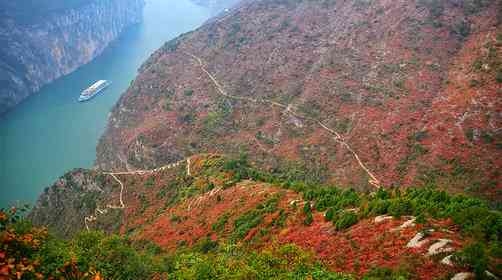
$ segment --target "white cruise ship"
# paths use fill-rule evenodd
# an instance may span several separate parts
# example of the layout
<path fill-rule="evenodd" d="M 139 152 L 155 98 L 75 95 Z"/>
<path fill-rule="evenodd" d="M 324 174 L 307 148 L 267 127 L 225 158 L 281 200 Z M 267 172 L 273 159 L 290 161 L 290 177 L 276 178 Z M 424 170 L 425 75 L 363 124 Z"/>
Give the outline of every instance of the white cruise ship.
<path fill-rule="evenodd" d="M 82 92 L 79 97 L 78 101 L 81 102 L 86 101 L 92 98 L 103 90 L 111 84 L 111 82 L 106 80 L 99 80 L 92 85 L 88 88 L 83 91 Z"/>

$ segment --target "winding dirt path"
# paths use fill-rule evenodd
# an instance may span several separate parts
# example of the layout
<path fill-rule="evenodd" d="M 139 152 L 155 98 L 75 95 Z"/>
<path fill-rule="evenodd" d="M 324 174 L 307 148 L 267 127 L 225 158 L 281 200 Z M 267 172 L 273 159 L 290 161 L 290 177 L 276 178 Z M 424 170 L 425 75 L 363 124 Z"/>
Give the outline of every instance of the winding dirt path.
<path fill-rule="evenodd" d="M 278 107 L 283 109 L 288 113 L 298 118 L 311 121 L 317 124 L 323 129 L 330 133 L 335 141 L 345 147 L 353 156 L 359 165 L 366 173 L 369 177 L 368 183 L 377 188 L 381 188 L 380 182 L 377 178 L 362 161 L 359 156 L 343 138 L 341 134 L 330 128 L 319 120 L 301 114 L 292 110 L 292 105 L 285 105 L 271 100 L 237 96 L 229 94 L 225 91 L 223 87 L 218 81 L 205 67 L 203 60 L 197 56 L 190 53 L 185 52 L 186 55 L 196 60 L 199 65 L 201 70 L 205 73 L 212 82 L 220 95 L 231 99 L 257 103 L 257 104 L 262 103 L 268 104 L 273 107 Z M 185 161 L 187 162 L 187 167 L 186 171 L 188 176 L 191 176 L 190 167 L 190 158 L 187 158 L 180 161 L 150 170 L 141 170 L 117 172 L 103 172 L 103 174 L 112 176 L 116 182 L 118 182 L 121 188 L 119 197 L 120 205 L 116 206 L 109 204 L 103 209 L 97 207 L 95 210 L 94 215 L 86 216 L 84 219 L 84 223 L 87 230 L 89 230 L 88 223 L 96 221 L 98 216 L 107 213 L 109 209 L 122 209 L 126 208 L 123 199 L 123 195 L 125 187 L 122 181 L 116 175 L 138 175 L 151 174 L 178 166 Z"/>
<path fill-rule="evenodd" d="M 185 52 L 186 55 L 196 60 L 199 64 L 200 68 L 209 78 L 212 81 L 220 95 L 229 98 L 236 100 L 241 100 L 256 103 L 264 103 L 268 104 L 272 106 L 279 107 L 283 109 L 288 113 L 298 118 L 315 122 L 322 128 L 330 133 L 335 141 L 345 147 L 353 156 L 361 168 L 366 172 L 369 177 L 368 183 L 377 188 L 381 188 L 380 182 L 377 178 L 362 161 L 359 156 L 343 138 L 341 135 L 321 122 L 320 120 L 305 116 L 296 112 L 292 109 L 290 105 L 286 105 L 273 101 L 265 99 L 256 99 L 247 97 L 235 96 L 227 93 L 223 88 L 215 77 L 206 69 L 202 59 L 197 56 L 187 52 Z"/>
<path fill-rule="evenodd" d="M 85 228 L 89 231 L 90 229 L 88 223 L 96 221 L 99 216 L 100 215 L 108 213 L 108 209 L 122 209 L 126 208 L 123 198 L 124 191 L 125 187 L 124 183 L 116 175 L 140 175 L 151 174 L 170 169 L 178 166 L 185 162 L 186 162 L 186 171 L 188 176 L 191 176 L 190 165 L 190 158 L 187 158 L 180 161 L 166 165 L 150 170 L 141 170 L 118 172 L 102 172 L 102 174 L 108 175 L 112 177 L 116 182 L 118 182 L 121 188 L 120 192 L 119 199 L 120 204 L 118 206 L 109 204 L 103 209 L 98 206 L 95 210 L 93 215 L 91 215 L 84 217 L 84 222 Z"/>

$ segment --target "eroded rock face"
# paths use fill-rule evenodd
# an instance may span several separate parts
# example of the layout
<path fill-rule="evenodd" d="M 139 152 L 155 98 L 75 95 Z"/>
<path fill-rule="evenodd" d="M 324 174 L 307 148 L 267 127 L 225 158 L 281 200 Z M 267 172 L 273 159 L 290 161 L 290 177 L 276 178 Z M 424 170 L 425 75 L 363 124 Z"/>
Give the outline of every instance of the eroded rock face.
<path fill-rule="evenodd" d="M 142 15 L 143 0 L 111 0 L 109 1 L 87 1 L 76 7 L 50 13 L 45 16 L 26 21 L 13 16 L 3 15 L 0 21 L 0 114 L 5 112 L 44 85 L 62 76 L 70 73 L 80 66 L 89 62 L 97 56 L 127 27 L 141 21 Z"/>

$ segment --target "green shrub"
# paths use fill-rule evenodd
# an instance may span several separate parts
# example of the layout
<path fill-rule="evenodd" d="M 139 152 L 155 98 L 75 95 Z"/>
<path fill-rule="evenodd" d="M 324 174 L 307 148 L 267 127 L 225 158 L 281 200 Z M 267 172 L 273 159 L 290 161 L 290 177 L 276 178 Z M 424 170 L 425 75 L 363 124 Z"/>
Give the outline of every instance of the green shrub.
<path fill-rule="evenodd" d="M 287 218 L 287 215 L 284 209 L 280 209 L 279 212 L 279 216 L 275 219 L 273 220 L 272 224 L 273 226 L 282 227 L 284 226 Z"/>
<path fill-rule="evenodd" d="M 469 86 L 473 88 L 477 87 L 481 85 L 481 82 L 475 79 L 471 79 L 469 82 Z"/>
<path fill-rule="evenodd" d="M 311 206 L 309 201 L 305 202 L 303 210 L 303 211 L 306 217 L 304 221 L 304 224 L 307 225 L 311 225 L 313 221 L 313 216 Z"/>
<path fill-rule="evenodd" d="M 338 215 L 334 221 L 335 227 L 338 230 L 342 230 L 350 227 L 358 222 L 358 218 L 357 214 L 351 211 L 344 211 Z"/>
<path fill-rule="evenodd" d="M 460 225 L 463 231 L 471 234 L 481 239 L 490 240 L 495 240 L 499 239 L 502 235 L 502 214 L 496 211 L 492 211 L 486 208 L 478 206 L 472 206 L 461 209 L 453 214 L 453 220 L 456 224 Z"/>
<path fill-rule="evenodd" d="M 174 214 L 169 218 L 171 219 L 169 219 L 171 223 L 178 223 L 182 221 L 183 219 L 183 218 L 175 214 Z"/>
<path fill-rule="evenodd" d="M 195 112 L 180 112 L 180 114 L 177 118 L 178 121 L 183 124 L 192 124 L 197 118 L 197 116 Z"/>
<path fill-rule="evenodd" d="M 320 187 L 308 190 L 304 192 L 304 199 L 311 201 L 316 201 L 315 205 L 317 211 L 325 211 L 328 207 L 332 207 L 336 210 L 345 208 L 346 207 L 358 207 L 360 202 L 360 198 L 359 194 L 352 189 L 341 191 L 339 189 L 332 187 Z"/>
<path fill-rule="evenodd" d="M 409 200 L 398 198 L 400 199 L 394 199 L 390 200 L 390 203 L 388 207 L 388 214 L 389 214 L 396 217 L 400 217 L 404 215 L 409 215 L 413 214 L 413 208 L 412 204 Z"/>
<path fill-rule="evenodd" d="M 389 268 L 380 267 L 378 268 L 374 268 L 372 269 L 367 273 L 363 276 L 362 280 L 402 280 L 411 279 L 411 274 L 404 270 L 393 270 Z"/>
<path fill-rule="evenodd" d="M 149 188 L 154 186 L 155 182 L 155 177 L 153 176 L 151 176 L 147 178 L 144 183 L 144 186 Z"/>
<path fill-rule="evenodd" d="M 54 275 L 54 273 L 59 274 L 57 273 L 58 269 L 63 268 L 65 264 L 71 261 L 73 255 L 71 251 L 71 248 L 67 242 L 54 238 L 49 238 L 41 247 L 39 252 L 37 254 L 37 258 L 40 262 L 41 273 L 44 275 Z M 89 263 L 89 259 L 82 260 L 80 257 L 80 262 L 85 263 L 83 264 Z M 87 270 L 87 267 L 82 267 L 81 270 Z"/>
<path fill-rule="evenodd" d="M 175 279 L 280 279 L 353 280 L 349 275 L 328 271 L 315 261 L 311 255 L 294 245 L 286 244 L 277 248 L 276 247 L 266 250 L 250 252 L 247 248 L 234 245 L 220 245 L 213 253 L 205 255 L 197 252 L 186 251 L 176 255 L 172 271 L 169 276 Z"/>
<path fill-rule="evenodd" d="M 471 27 L 469 22 L 467 21 L 460 21 L 460 22 L 456 24 L 453 28 L 452 32 L 458 36 L 462 39 L 463 39 L 469 36 L 471 32 Z"/>
<path fill-rule="evenodd" d="M 247 160 L 247 154 L 243 153 L 241 153 L 238 159 L 232 159 L 225 162 L 223 166 L 223 170 L 227 171 L 231 171 L 235 174 L 233 174 L 233 179 L 237 181 L 239 181 L 245 179 L 249 179 L 249 164 Z"/>
<path fill-rule="evenodd" d="M 304 115 L 310 118 L 316 119 L 320 117 L 322 113 L 321 108 L 321 107 L 316 101 L 312 100 L 308 100 L 298 106 L 298 110 Z"/>
<path fill-rule="evenodd" d="M 307 212 L 306 217 L 304 221 L 304 225 L 311 225 L 313 221 L 313 215 L 312 213 L 308 213 Z"/>
<path fill-rule="evenodd" d="M 149 207 L 150 203 L 148 200 L 148 199 L 144 193 L 140 193 L 139 195 L 138 193 L 138 198 L 140 202 L 141 206 L 139 210 L 139 213 L 142 213 Z"/>
<path fill-rule="evenodd" d="M 377 199 L 387 199 L 391 197 L 391 195 L 386 189 L 382 188 L 378 188 L 378 190 L 376 192 L 374 197 Z"/>
<path fill-rule="evenodd" d="M 165 111 L 170 111 L 172 110 L 171 105 L 169 101 L 165 101 L 162 106 L 162 109 Z"/>
<path fill-rule="evenodd" d="M 305 214 L 312 213 L 312 211 L 311 207 L 310 202 L 306 201 L 308 202 L 305 202 L 303 209 L 303 211 Z"/>
<path fill-rule="evenodd" d="M 179 37 L 174 39 L 173 39 L 165 43 L 162 49 L 167 51 L 172 52 L 176 51 L 178 47 L 180 42 Z"/>
<path fill-rule="evenodd" d="M 390 202 L 389 200 L 381 199 L 377 199 L 370 201 L 368 206 L 369 212 L 370 213 L 373 215 L 380 215 L 387 214 L 391 203 Z"/>
<path fill-rule="evenodd" d="M 196 249 L 202 253 L 206 254 L 217 249 L 218 245 L 218 243 L 217 241 L 213 241 L 211 238 L 207 237 L 201 241 L 196 245 Z"/>
<path fill-rule="evenodd" d="M 256 227 L 257 226 L 262 223 L 263 219 L 263 217 L 260 212 L 256 211 L 251 211 L 237 218 L 234 224 L 234 231 L 233 235 L 234 239 L 241 239 L 245 237 L 251 229 Z"/>
<path fill-rule="evenodd" d="M 216 272 L 214 271 L 214 267 L 207 263 L 201 262 L 203 263 L 197 263 L 195 267 L 196 272 L 195 277 L 194 279 L 201 280 L 212 280 L 217 278 Z"/>
<path fill-rule="evenodd" d="M 425 224 L 426 222 L 426 216 L 423 214 L 421 213 L 417 215 L 416 218 L 416 223 L 419 224 Z"/>
<path fill-rule="evenodd" d="M 325 216 L 325 220 L 328 221 L 332 221 L 335 215 L 335 210 L 332 208 L 330 208 L 326 211 Z"/>
<path fill-rule="evenodd" d="M 502 69 L 499 69 L 496 74 L 496 80 L 498 83 L 502 83 Z"/>
<path fill-rule="evenodd" d="M 234 231 L 232 237 L 233 240 L 238 240 L 243 238 L 247 235 L 249 231 L 257 226 L 263 222 L 264 216 L 266 214 L 275 212 L 277 209 L 278 200 L 278 196 L 274 195 L 274 196 L 265 202 L 256 206 L 256 208 L 249 211 L 243 214 L 236 219 L 234 223 Z"/>
<path fill-rule="evenodd" d="M 476 279 L 488 279 L 485 272 L 488 268 L 488 263 L 489 263 L 488 259 L 487 252 L 485 245 L 479 243 L 475 243 L 467 246 L 463 248 L 461 252 L 454 254 L 454 261 L 458 263 L 463 266 L 468 266 L 472 269 L 476 276 Z"/>
<path fill-rule="evenodd" d="M 230 213 L 226 213 L 222 215 L 218 218 L 218 219 L 213 225 L 212 223 L 211 229 L 214 231 L 221 232 L 224 228 L 227 223 L 230 216 Z"/>
<path fill-rule="evenodd" d="M 464 0 L 461 2 L 464 10 L 464 13 L 468 15 L 474 14 L 479 12 L 483 9 L 489 6 L 493 1 L 494 0 Z"/>
<path fill-rule="evenodd" d="M 443 0 L 418 0 L 417 2 L 418 6 L 424 7 L 428 9 L 431 20 L 435 20 L 439 18 L 443 13 L 444 11 L 444 7 L 442 1 Z"/>

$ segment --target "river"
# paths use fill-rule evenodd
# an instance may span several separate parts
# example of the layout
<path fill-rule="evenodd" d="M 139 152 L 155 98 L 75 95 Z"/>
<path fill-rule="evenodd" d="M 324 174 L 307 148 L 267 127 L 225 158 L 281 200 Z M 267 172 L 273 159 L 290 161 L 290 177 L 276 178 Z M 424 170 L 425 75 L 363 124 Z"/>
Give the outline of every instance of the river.
<path fill-rule="evenodd" d="M 185 32 L 195 29 L 210 17 L 210 11 L 187 0 L 147 0 L 144 12 L 144 19 L 142 23 L 128 29 L 97 58 L 76 71 L 49 84 L 17 106 L 0 119 L 0 208 L 27 203 L 33 204 L 40 193 L 66 172 L 74 168 L 89 168 L 93 166 L 96 156 L 95 149 L 99 138 L 105 129 L 110 110 L 135 77 L 138 68 L 147 57 L 165 42 Z M 89 102 L 83 103 L 76 102 L 80 92 L 98 79 L 112 80 L 112 85 Z"/>

